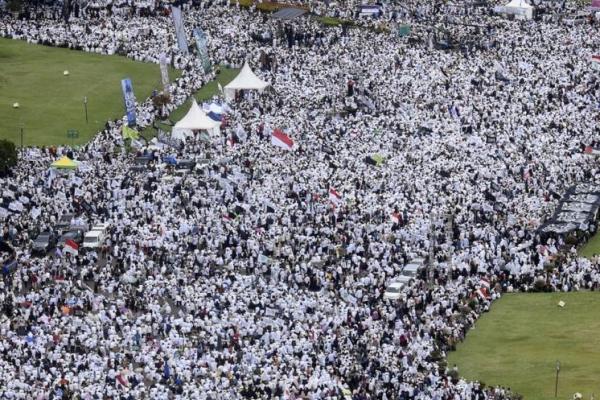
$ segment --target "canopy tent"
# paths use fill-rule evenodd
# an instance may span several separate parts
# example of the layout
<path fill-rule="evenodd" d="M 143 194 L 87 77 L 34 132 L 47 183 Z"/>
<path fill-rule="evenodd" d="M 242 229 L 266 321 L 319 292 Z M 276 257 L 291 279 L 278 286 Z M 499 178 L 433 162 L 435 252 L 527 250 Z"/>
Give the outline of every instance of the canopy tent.
<path fill-rule="evenodd" d="M 51 167 L 58 169 L 77 169 L 77 168 L 79 164 L 78 162 L 70 159 L 66 156 L 64 156 L 50 165 L 53 166 Z"/>
<path fill-rule="evenodd" d="M 511 0 L 509 3 L 502 7 L 496 7 L 495 11 L 499 13 L 509 14 L 513 14 L 513 15 L 522 17 L 526 19 L 533 19 L 533 10 L 534 8 L 523 0 Z"/>
<path fill-rule="evenodd" d="M 257 90 L 261 91 L 266 88 L 269 84 L 257 77 L 246 62 L 238 75 L 228 84 L 224 87 L 225 93 L 225 97 L 228 99 L 232 99 L 236 90 Z"/>
<path fill-rule="evenodd" d="M 182 119 L 175 124 L 172 131 L 172 137 L 178 139 L 185 141 L 186 138 L 192 136 L 194 130 L 204 130 L 218 132 L 220 126 L 220 122 L 211 119 L 198 105 L 194 98 L 189 111 Z"/>

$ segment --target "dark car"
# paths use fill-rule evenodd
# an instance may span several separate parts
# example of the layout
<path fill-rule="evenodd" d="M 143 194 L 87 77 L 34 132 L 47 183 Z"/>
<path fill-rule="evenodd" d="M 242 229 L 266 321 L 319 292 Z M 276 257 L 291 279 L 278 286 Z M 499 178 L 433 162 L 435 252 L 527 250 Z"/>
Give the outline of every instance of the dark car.
<path fill-rule="evenodd" d="M 178 160 L 177 164 L 175 165 L 175 169 L 180 170 L 184 169 L 188 170 L 192 170 L 195 167 L 196 163 L 194 160 L 186 159 L 182 160 Z"/>
<path fill-rule="evenodd" d="M 48 253 L 51 249 L 55 247 L 57 240 L 56 235 L 52 232 L 46 231 L 38 235 L 34 241 L 32 247 L 32 253 L 37 254 L 44 254 Z"/>
<path fill-rule="evenodd" d="M 147 170 L 149 165 L 152 160 L 152 156 L 143 156 L 139 157 L 136 157 L 133 162 L 133 167 L 132 165 L 131 170 L 136 171 L 138 172 Z"/>
<path fill-rule="evenodd" d="M 78 244 L 81 244 L 83 240 L 83 231 L 79 230 L 70 230 L 62 235 L 58 240 L 57 245 L 57 247 L 63 247 L 65 243 L 67 240 L 71 240 Z"/>
<path fill-rule="evenodd" d="M 71 225 L 71 221 L 74 217 L 74 214 L 63 214 L 55 226 L 55 230 L 61 232 L 65 230 L 69 229 L 70 225 Z"/>

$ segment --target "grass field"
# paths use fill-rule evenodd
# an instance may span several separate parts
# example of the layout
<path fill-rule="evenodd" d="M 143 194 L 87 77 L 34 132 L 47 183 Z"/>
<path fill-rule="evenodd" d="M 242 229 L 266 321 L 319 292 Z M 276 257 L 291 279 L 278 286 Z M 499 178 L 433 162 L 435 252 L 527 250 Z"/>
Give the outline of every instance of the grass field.
<path fill-rule="evenodd" d="M 223 87 L 236 77 L 239 72 L 239 69 L 232 69 L 221 67 L 221 72 L 217 75 L 216 79 L 204 85 L 199 91 L 194 94 L 194 96 L 199 104 L 210 99 L 219 92 L 218 83 L 222 85 Z M 169 119 L 172 121 L 176 122 L 183 118 L 188 111 L 191 105 L 192 99 L 190 98 L 184 103 L 170 114 Z M 154 136 L 156 133 L 152 126 L 149 126 L 141 132 L 144 137 L 148 139 Z M 159 124 L 164 131 L 170 131 L 172 127 Z"/>
<path fill-rule="evenodd" d="M 592 236 L 588 242 L 579 249 L 579 253 L 581 256 L 591 258 L 596 254 L 600 254 L 600 232 L 599 232 Z"/>
<path fill-rule="evenodd" d="M 132 81 L 137 100 L 142 101 L 149 97 L 154 88 L 161 88 L 159 65 L 132 61 L 124 57 L 114 56 L 106 56 L 64 49 L 29 44 L 23 41 L 0 39 L 0 138 L 12 140 L 18 147 L 20 143 L 20 127 L 24 126 L 24 145 L 46 145 L 71 143 L 66 134 L 67 129 L 76 129 L 81 133 L 75 144 L 85 143 L 102 128 L 107 120 L 119 118 L 125 115 L 120 83 L 121 79 L 129 77 Z M 83 99 L 86 95 L 88 99 L 88 122 L 86 125 Z M 179 76 L 179 72 L 171 69 L 170 78 L 175 79 Z M 11 106 L 17 101 L 21 108 L 15 109 Z M 63 76 L 63 70 L 69 70 L 69 76 Z"/>
<path fill-rule="evenodd" d="M 493 304 L 491 311 L 482 316 L 467 336 L 466 340 L 458 346 L 457 351 L 449 354 L 448 366 L 457 365 L 460 375 L 471 380 L 479 380 L 488 385 L 503 385 L 524 396 L 524 400 L 539 400 L 554 399 L 556 360 L 560 361 L 561 369 L 559 375 L 558 399 L 571 399 L 574 392 L 581 392 L 586 400 L 593 394 L 600 399 L 600 293 L 592 292 L 571 293 L 509 294 Z M 556 305 L 562 299 L 567 305 L 562 309 Z"/>

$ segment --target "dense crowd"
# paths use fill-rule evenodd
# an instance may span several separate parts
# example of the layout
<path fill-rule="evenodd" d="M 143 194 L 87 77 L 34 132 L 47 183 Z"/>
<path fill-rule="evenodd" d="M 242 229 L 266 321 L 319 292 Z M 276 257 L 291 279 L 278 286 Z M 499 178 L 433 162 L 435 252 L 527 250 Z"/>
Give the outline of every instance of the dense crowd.
<path fill-rule="evenodd" d="M 505 399 L 512 397 L 510 388 L 488 387 L 458 378 L 443 360 L 494 300 L 511 291 L 598 289 L 600 280 L 597 261 L 579 258 L 562 236 L 541 236 L 537 229 L 554 210 L 562 193 L 573 184 L 598 181 L 598 166 L 581 148 L 597 140 L 600 81 L 590 68 L 590 56 L 599 52 L 598 25 L 585 24 L 569 27 L 547 21 L 509 21 L 480 10 L 471 12 L 419 5 L 389 8 L 379 20 L 362 19 L 344 1 L 330 7 L 309 3 L 321 13 L 357 19 L 357 26 L 326 27 L 311 16 L 281 23 L 255 10 L 216 1 L 183 5 L 189 43 L 196 25 L 207 34 L 211 63 L 239 67 L 246 61 L 272 87 L 262 93 L 245 92 L 230 103 L 227 121 L 209 142 L 195 135 L 174 148 L 158 143 L 138 149 L 153 159 L 146 171 L 131 170 L 133 155 L 125 151 L 121 120 L 111 122 L 84 148 L 29 148 L 22 151 L 18 166 L 0 184 L 3 189 L 2 240 L 16 251 L 6 256 L 0 283 L 0 397 L 8 399 L 242 399 Z M 180 55 L 170 17 L 162 12 L 126 15 L 105 10 L 64 20 L 49 13 L 28 20 L 0 19 L 0 36 L 153 62 L 166 53 L 183 75 L 170 85 L 173 110 L 216 74 L 205 74 L 194 55 Z M 52 228 L 63 214 L 73 213 L 90 224 L 109 223 L 109 237 L 103 250 L 72 255 L 55 253 L 33 258 L 30 249 L 35 233 Z M 450 16 L 459 21 L 475 22 L 492 36 L 488 47 L 439 52 L 432 47 L 430 22 Z M 387 285 L 411 259 L 425 257 L 429 266 L 393 301 L 382 298 Z M 49 164 L 65 153 L 81 162 L 79 169 L 66 175 L 49 171 Z M 148 127 L 161 113 L 149 98 L 137 105 L 139 125 Z M 161 162 L 168 157 L 197 160 L 199 167 L 182 176 Z M 290 152 L 271 145 L 271 130 L 280 128 L 296 142 Z M 412 41 L 374 26 L 392 27 L 407 22 L 423 40 Z M 450 24 L 453 35 L 471 34 L 471 25 Z M 342 198 L 332 204 L 327 195 L 332 187 Z M 376 156 L 383 162 L 366 162 Z"/>

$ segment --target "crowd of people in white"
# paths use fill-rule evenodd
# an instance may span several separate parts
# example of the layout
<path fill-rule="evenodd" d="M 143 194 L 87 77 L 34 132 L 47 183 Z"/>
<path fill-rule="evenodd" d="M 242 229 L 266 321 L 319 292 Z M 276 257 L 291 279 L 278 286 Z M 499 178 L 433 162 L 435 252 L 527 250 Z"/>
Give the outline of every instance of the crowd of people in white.
<path fill-rule="evenodd" d="M 596 261 L 579 258 L 562 235 L 540 235 L 537 229 L 552 214 L 562 193 L 573 184 L 598 181 L 599 170 L 592 157 L 581 151 L 596 139 L 600 80 L 590 67 L 590 56 L 599 52 L 598 25 L 588 24 L 566 27 L 549 21 L 509 21 L 482 10 L 453 12 L 454 20 L 481 25 L 481 35 L 493 32 L 493 46 L 444 52 L 432 48 L 431 40 L 413 41 L 376 26 L 409 23 L 423 37 L 452 11 L 442 6 L 409 11 L 415 2 L 387 10 L 378 22 L 358 20 L 356 26 L 328 27 L 308 16 L 283 23 L 255 10 L 212 0 L 183 5 L 189 43 L 196 25 L 207 34 L 211 63 L 239 67 L 246 61 L 272 89 L 236 96 L 219 134 L 207 141 L 196 135 L 175 148 L 161 144 L 138 150 L 153 159 L 146 171 L 131 170 L 133 155 L 125 151 L 120 120 L 107 122 L 106 129 L 81 148 L 26 148 L 17 166 L 0 183 L 5 201 L 17 201 L 23 206 L 0 214 L 3 241 L 15 250 L 6 256 L 0 282 L 0 397 L 8 399 L 394 399 L 409 400 L 510 399 L 510 388 L 484 386 L 458 378 L 443 360 L 492 301 L 509 291 L 598 289 L 600 274 Z M 0 21 L 0 36 L 103 54 L 118 54 L 155 64 L 164 52 L 183 75 L 170 85 L 172 111 L 218 72 L 204 73 L 194 55 L 180 55 L 168 9 L 160 4 L 147 15 L 123 15 L 102 9 L 65 20 L 35 12 L 27 20 L 4 16 Z M 34 233 L 50 229 L 68 212 L 89 223 L 109 223 L 109 238 L 103 251 L 33 257 L 30 250 Z M 429 264 L 395 301 L 383 299 L 384 290 L 410 259 L 424 256 Z M 82 167 L 68 175 L 48 173 L 49 164 L 64 153 L 82 162 Z M 161 165 L 166 156 L 197 161 L 201 167 L 182 176 Z M 160 113 L 149 99 L 137 105 L 138 125 L 149 126 Z M 296 142 L 292 152 L 271 145 L 271 131 L 279 128 Z M 338 1 L 333 14 L 354 19 L 351 5 Z M 454 32 L 470 31 L 471 25 L 450 24 Z M 332 203 L 327 196 L 332 187 L 342 198 Z M 365 162 L 377 154 L 384 162 Z"/>

